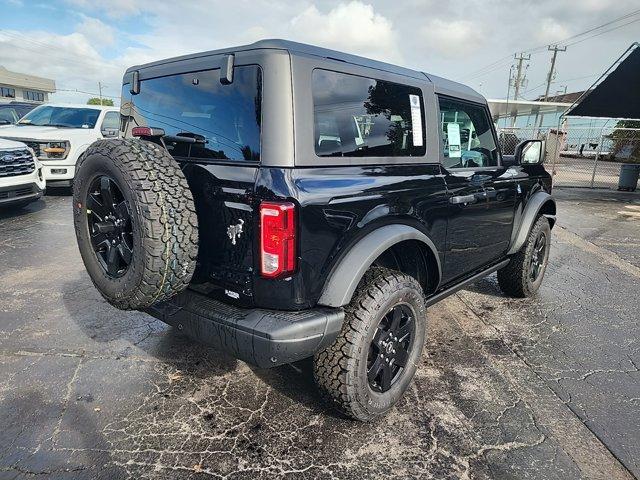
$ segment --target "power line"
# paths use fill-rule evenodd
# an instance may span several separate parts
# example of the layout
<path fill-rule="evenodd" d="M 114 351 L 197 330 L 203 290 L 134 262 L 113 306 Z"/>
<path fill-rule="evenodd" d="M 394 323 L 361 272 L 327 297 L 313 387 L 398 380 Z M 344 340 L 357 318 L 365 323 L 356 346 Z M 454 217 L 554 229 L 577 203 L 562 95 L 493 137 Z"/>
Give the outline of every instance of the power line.
<path fill-rule="evenodd" d="M 640 21 L 640 18 L 639 18 L 623 24 L 603 31 L 580 40 L 566 44 L 566 46 L 571 46 L 585 41 L 599 36 L 606 33 Z"/>
<path fill-rule="evenodd" d="M 464 76 L 467 81 L 492 73 L 497 68 L 505 66 L 509 63 L 504 60 L 511 60 L 512 53 L 495 61 L 483 67 L 481 67 Z M 557 42 L 559 44 L 563 44 L 569 40 L 575 39 L 596 31 L 602 28 L 613 24 L 634 16 L 640 13 L 640 9 L 638 9 L 597 26 L 588 29 L 582 32 L 575 34 Z M 606 33 L 636 22 L 640 20 L 640 18 L 611 28 L 575 42 L 570 43 L 565 46 L 570 46 Z M 547 44 L 525 50 L 522 53 L 534 54 L 546 50 L 549 45 Z"/>
<path fill-rule="evenodd" d="M 95 97 L 99 97 L 99 93 L 94 92 L 90 92 L 77 89 L 72 89 L 56 88 L 56 92 L 68 92 L 85 94 L 94 96 Z M 112 96 L 104 94 L 102 94 L 102 97 L 106 98 L 115 99 L 120 99 L 120 97 L 118 96 Z"/>
<path fill-rule="evenodd" d="M 113 69 L 122 69 L 119 67 L 90 56 L 86 54 L 69 52 L 60 46 L 34 40 L 25 35 L 18 32 L 0 29 L 0 37 L 3 35 L 11 39 L 26 43 L 28 45 L 20 44 L 12 44 L 13 47 L 37 53 L 41 53 L 43 48 L 53 50 L 53 55 L 57 57 L 60 56 L 67 57 L 62 59 L 60 63 L 74 64 L 79 66 L 86 67 L 88 62 Z M 78 60 L 78 57 L 83 57 L 87 61 Z"/>

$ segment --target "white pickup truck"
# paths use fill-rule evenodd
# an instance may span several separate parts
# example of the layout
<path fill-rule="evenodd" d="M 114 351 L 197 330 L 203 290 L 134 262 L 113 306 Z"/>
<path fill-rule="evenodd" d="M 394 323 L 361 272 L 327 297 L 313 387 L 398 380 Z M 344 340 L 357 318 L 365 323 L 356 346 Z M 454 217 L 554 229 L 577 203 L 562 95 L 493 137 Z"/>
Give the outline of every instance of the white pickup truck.
<path fill-rule="evenodd" d="M 0 139 L 0 207 L 8 205 L 24 205 L 38 199 L 43 195 L 46 184 L 43 177 L 42 164 L 38 161 L 33 152 L 23 143 L 8 140 Z"/>
<path fill-rule="evenodd" d="M 73 105 L 49 103 L 39 106 L 27 114 L 15 125 L 0 127 L 0 138 L 23 142 L 35 151 L 36 155 L 43 165 L 43 174 L 49 186 L 71 186 L 75 175 L 76 163 L 81 154 L 96 140 L 118 136 L 120 124 L 120 114 L 118 108 L 89 105 Z"/>

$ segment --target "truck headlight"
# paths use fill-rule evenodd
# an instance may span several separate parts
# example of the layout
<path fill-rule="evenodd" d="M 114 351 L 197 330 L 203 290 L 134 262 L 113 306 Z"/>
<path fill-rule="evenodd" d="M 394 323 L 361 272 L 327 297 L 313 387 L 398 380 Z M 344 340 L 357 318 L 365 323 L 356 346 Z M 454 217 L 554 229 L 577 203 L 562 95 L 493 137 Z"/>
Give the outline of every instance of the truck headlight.
<path fill-rule="evenodd" d="M 50 142 L 41 144 L 40 148 L 41 154 L 40 158 L 47 159 L 65 159 L 69 153 L 70 145 L 69 141 L 59 141 L 57 142 Z"/>

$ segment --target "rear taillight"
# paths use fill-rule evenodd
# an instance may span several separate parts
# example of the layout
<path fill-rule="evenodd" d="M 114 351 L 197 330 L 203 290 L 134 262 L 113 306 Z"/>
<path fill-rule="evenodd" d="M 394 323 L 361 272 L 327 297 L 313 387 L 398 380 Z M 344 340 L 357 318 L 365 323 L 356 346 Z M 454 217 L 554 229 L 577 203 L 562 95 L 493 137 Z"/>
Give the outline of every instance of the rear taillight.
<path fill-rule="evenodd" d="M 260 217 L 261 239 L 260 247 L 261 271 L 262 276 L 269 278 L 280 277 L 294 272 L 296 265 L 296 233 L 295 204 L 288 202 L 263 202 L 260 206 Z"/>
<path fill-rule="evenodd" d="M 144 126 L 138 127 L 133 127 L 131 131 L 131 135 L 135 137 L 154 137 L 163 136 L 166 134 L 162 128 L 153 128 Z"/>

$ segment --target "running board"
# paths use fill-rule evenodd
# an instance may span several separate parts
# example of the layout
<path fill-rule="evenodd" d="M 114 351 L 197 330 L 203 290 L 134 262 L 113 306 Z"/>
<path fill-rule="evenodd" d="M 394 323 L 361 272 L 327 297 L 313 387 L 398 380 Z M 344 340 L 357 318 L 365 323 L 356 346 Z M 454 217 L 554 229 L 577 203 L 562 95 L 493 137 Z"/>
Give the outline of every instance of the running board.
<path fill-rule="evenodd" d="M 427 307 L 432 305 L 440 301 L 468 285 L 477 281 L 506 266 L 511 260 L 507 259 L 487 269 L 475 274 L 459 283 L 426 299 L 426 303 Z"/>

